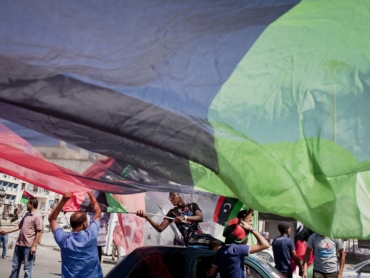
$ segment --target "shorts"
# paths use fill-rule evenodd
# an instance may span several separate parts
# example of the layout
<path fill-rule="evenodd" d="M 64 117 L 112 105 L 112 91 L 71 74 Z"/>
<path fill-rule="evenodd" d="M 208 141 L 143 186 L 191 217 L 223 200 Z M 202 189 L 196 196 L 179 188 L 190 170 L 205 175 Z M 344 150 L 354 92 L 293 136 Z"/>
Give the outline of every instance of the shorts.
<path fill-rule="evenodd" d="M 336 278 L 338 273 L 339 272 L 325 273 L 315 270 L 313 272 L 313 278 Z"/>

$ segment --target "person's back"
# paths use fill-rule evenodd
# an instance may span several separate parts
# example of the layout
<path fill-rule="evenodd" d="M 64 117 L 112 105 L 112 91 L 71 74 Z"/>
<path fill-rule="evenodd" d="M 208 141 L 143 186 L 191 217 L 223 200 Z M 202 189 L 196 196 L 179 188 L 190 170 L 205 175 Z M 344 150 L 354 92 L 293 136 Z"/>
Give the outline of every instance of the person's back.
<path fill-rule="evenodd" d="M 275 266 L 280 272 L 287 273 L 292 271 L 291 266 L 290 258 L 291 256 L 290 251 L 295 249 L 293 241 L 289 237 L 285 236 L 280 236 L 276 238 L 275 238 L 273 242 L 272 243 L 272 247 L 274 256 Z"/>
<path fill-rule="evenodd" d="M 97 240 L 100 226 L 101 210 L 92 192 L 88 192 L 94 212 L 94 217 L 88 225 L 86 212 L 76 212 L 71 215 L 70 222 L 72 229 L 71 233 L 64 232 L 59 226 L 56 219 L 66 202 L 71 198 L 72 194 L 71 192 L 64 193 L 61 201 L 53 210 L 49 216 L 49 221 L 53 231 L 55 240 L 61 249 L 62 265 L 62 278 L 83 277 L 102 278 L 103 275 L 98 255 Z"/>
<path fill-rule="evenodd" d="M 217 253 L 217 260 L 213 263 L 217 266 L 221 277 L 242 277 L 244 274 L 244 256 L 248 256 L 250 245 L 246 245 L 231 243 L 233 244 L 226 244 L 221 246 Z"/>
<path fill-rule="evenodd" d="M 66 233 L 61 228 L 57 228 L 54 233 L 55 240 L 61 248 L 62 264 L 62 271 L 63 277 L 103 277 L 101 266 L 98 258 L 97 239 L 99 227 L 100 225 L 98 221 L 92 220 L 88 228 L 84 230 L 77 232 Z"/>
<path fill-rule="evenodd" d="M 275 267 L 283 274 L 287 277 L 290 278 L 294 275 L 292 275 L 293 272 L 291 264 L 291 260 L 292 258 L 299 268 L 301 276 L 302 269 L 302 265 L 296 255 L 295 249 L 295 245 L 292 239 L 289 238 L 291 230 L 290 223 L 286 222 L 283 222 L 278 225 L 278 229 L 280 233 L 280 236 L 274 239 L 272 243 L 272 247 L 274 255 Z"/>

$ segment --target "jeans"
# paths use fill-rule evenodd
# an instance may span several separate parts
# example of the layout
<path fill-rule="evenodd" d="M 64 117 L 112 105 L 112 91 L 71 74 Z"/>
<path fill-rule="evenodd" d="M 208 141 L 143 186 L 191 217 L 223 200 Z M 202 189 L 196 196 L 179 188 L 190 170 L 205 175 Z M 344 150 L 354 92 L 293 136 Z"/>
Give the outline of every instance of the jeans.
<path fill-rule="evenodd" d="M 12 270 L 11 274 L 9 278 L 18 278 L 21 266 L 21 263 L 24 258 L 24 264 L 25 278 L 32 278 L 33 259 L 34 255 L 33 254 L 31 255 L 30 253 L 31 247 L 28 247 L 16 245 L 14 251 L 12 266 Z"/>
<path fill-rule="evenodd" d="M 6 252 L 8 241 L 8 235 L 1 235 L 0 238 L 0 242 L 2 242 L 3 249 L 2 254 L 2 258 L 6 259 L 5 258 L 6 256 Z"/>

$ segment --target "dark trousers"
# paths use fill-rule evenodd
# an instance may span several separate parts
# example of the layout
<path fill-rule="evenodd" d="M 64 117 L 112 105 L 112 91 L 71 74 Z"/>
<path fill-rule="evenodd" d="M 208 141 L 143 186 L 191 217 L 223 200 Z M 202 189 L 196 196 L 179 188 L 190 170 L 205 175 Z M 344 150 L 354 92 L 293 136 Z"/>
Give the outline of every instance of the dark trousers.
<path fill-rule="evenodd" d="M 287 278 L 292 278 L 293 277 L 292 272 L 283 272 L 279 271 Z"/>
<path fill-rule="evenodd" d="M 97 246 L 98 250 L 99 261 L 101 262 L 102 258 L 102 248 L 104 247 L 100 246 Z"/>

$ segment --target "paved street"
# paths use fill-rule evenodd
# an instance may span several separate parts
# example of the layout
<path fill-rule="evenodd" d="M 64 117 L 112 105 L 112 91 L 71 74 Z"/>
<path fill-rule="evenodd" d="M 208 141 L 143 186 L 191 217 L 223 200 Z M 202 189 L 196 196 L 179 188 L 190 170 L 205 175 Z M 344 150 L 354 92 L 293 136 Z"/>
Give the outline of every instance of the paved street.
<path fill-rule="evenodd" d="M 61 277 L 61 259 L 59 249 L 57 245 L 54 240 L 53 236 L 51 232 L 44 232 L 42 239 L 42 245 L 38 246 L 36 260 L 35 265 L 33 271 L 33 277 L 38 278 L 44 278 Z M 5 278 L 9 277 L 11 271 L 11 267 L 13 255 L 14 247 L 7 250 L 7 255 L 6 259 L 0 259 L 0 278 Z M 112 269 L 114 265 L 109 256 L 103 256 L 103 260 L 102 267 L 104 275 L 105 275 Z M 15 242 L 18 232 L 9 234 L 9 242 Z M 20 277 L 24 277 L 23 266 L 22 266 Z"/>

